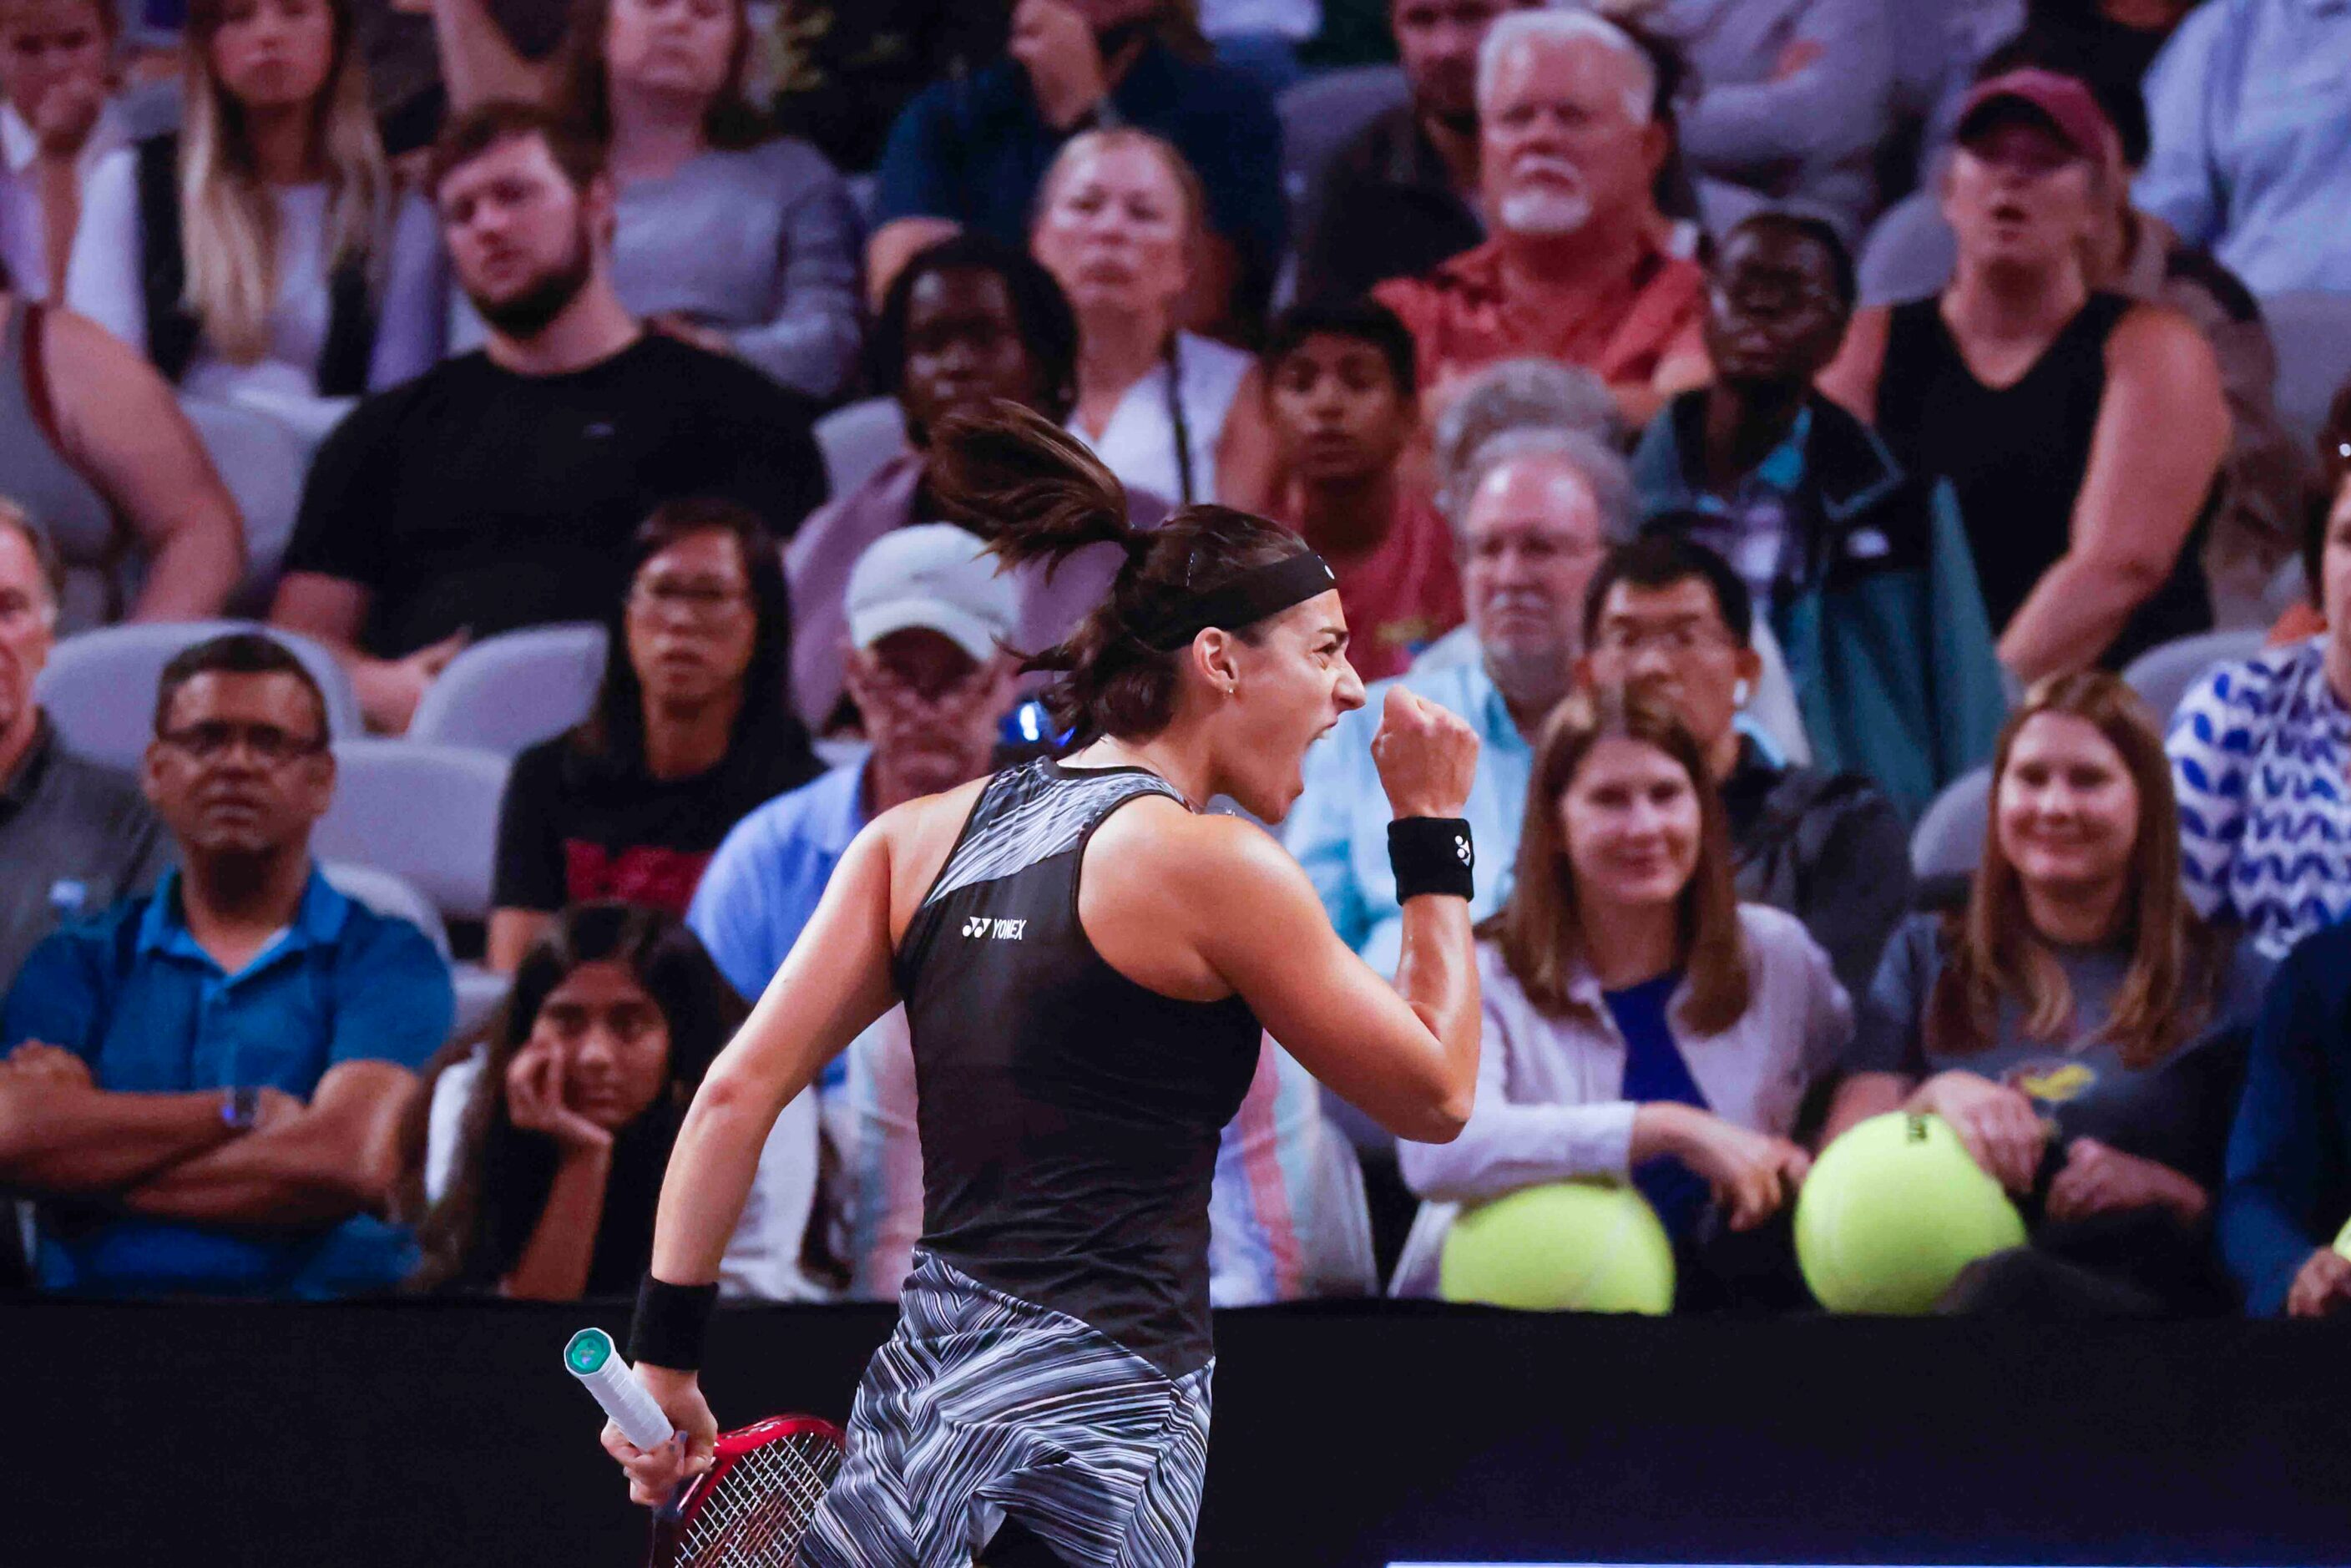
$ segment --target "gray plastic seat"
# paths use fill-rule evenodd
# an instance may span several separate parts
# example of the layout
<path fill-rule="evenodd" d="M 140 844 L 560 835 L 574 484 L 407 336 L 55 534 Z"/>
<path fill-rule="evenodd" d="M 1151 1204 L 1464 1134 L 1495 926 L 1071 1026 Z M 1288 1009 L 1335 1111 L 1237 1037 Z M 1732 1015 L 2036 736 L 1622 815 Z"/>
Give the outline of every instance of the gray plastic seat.
<path fill-rule="evenodd" d="M 510 977 L 497 974 L 472 962 L 453 962 L 444 922 L 424 895 L 402 877 L 373 866 L 349 862 L 330 862 L 320 868 L 329 883 L 347 896 L 384 916 L 407 920 L 423 931 L 450 968 L 455 1004 L 453 1034 L 459 1037 L 475 1030 L 504 1000 L 511 986 Z"/>
<path fill-rule="evenodd" d="M 1980 767 L 1952 781 L 1930 804 L 1912 833 L 1911 854 L 1915 874 L 1919 880 L 1972 873 L 1980 862 L 1989 821 L 1991 776 L 1989 767 Z"/>
<path fill-rule="evenodd" d="M 243 519 L 246 554 L 246 573 L 233 598 L 232 608 L 258 613 L 266 612 L 280 571 L 283 556 L 293 532 L 312 449 L 283 423 L 265 413 L 237 404 L 191 397 L 182 406 L 200 436 L 214 465 L 236 502 Z"/>
<path fill-rule="evenodd" d="M 817 420 L 812 432 L 825 463 L 830 497 L 837 499 L 862 486 L 883 465 L 909 448 L 903 412 L 893 398 L 877 397 L 846 404 Z"/>
<path fill-rule="evenodd" d="M 2277 353 L 2279 371 L 2275 390 L 2276 406 L 2289 426 L 2307 443 L 2315 439 L 2335 393 L 2351 372 L 2351 295 L 2330 292 L 2298 292 L 2270 296 L 2260 304 Z"/>
<path fill-rule="evenodd" d="M 335 745 L 338 776 L 334 801 L 313 831 L 313 852 L 322 861 L 352 862 L 399 875 L 423 895 L 444 920 L 485 920 L 490 906 L 498 815 L 507 772 L 507 759 L 480 750 L 384 739 L 353 739 Z"/>
<path fill-rule="evenodd" d="M 422 697 L 407 734 L 410 740 L 429 745 L 470 747 L 509 758 L 532 745 L 564 732 L 589 716 L 602 675 L 609 633 L 593 623 L 564 623 L 504 633 L 467 647 L 454 658 Z"/>
<path fill-rule="evenodd" d="M 152 736 L 155 696 L 162 671 L 173 656 L 196 643 L 230 632 L 260 631 L 294 652 L 319 685 L 325 699 L 329 738 L 340 740 L 359 736 L 365 730 L 356 694 L 340 663 L 324 646 L 298 634 L 242 620 L 116 625 L 68 636 L 57 644 L 35 686 L 37 699 L 49 715 L 68 747 L 85 758 L 119 768 L 136 768 Z"/>
<path fill-rule="evenodd" d="M 2259 629 L 2206 632 L 2181 638 L 2148 650 L 2132 662 L 2124 672 L 2124 679 L 2148 706 L 2158 726 L 2166 726 L 2186 691 L 2216 664 L 2252 657 L 2263 648 L 2266 633 Z"/>
<path fill-rule="evenodd" d="M 347 861 L 321 862 L 319 869 L 336 890 L 378 915 L 412 923 L 429 938 L 444 963 L 450 960 L 451 949 L 444 922 L 424 895 L 402 877 L 377 867 Z"/>

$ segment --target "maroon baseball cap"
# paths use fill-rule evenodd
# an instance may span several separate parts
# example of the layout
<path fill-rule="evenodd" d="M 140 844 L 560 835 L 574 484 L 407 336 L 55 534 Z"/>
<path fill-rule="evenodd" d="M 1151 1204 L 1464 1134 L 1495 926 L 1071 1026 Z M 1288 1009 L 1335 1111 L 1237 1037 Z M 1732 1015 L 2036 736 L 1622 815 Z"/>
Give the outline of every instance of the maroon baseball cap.
<path fill-rule="evenodd" d="M 1955 135 L 1963 143 L 1982 130 L 2002 109 L 2011 113 L 2020 108 L 2045 123 L 2082 156 L 2093 162 L 2104 162 L 2114 146 L 2115 129 L 2086 85 L 2073 77 L 2037 68 L 2025 68 L 1987 79 L 1975 87 L 1963 103 Z"/>

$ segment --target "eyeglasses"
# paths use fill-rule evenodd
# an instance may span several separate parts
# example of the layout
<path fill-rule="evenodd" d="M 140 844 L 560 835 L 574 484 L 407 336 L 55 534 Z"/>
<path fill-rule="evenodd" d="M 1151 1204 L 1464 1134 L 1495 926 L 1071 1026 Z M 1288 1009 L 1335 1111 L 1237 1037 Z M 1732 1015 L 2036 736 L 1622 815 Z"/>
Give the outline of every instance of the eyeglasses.
<path fill-rule="evenodd" d="M 653 578 L 632 585 L 627 600 L 631 609 L 647 612 L 674 612 L 695 622 L 707 624 L 725 621 L 744 605 L 749 596 L 747 587 L 706 580 L 697 581 Z"/>
<path fill-rule="evenodd" d="M 886 664 L 870 657 L 865 661 L 862 688 L 877 702 L 894 712 L 906 715 L 954 707 L 976 698 L 984 691 L 992 673 L 987 665 L 981 665 L 951 681 L 925 689 Z"/>
<path fill-rule="evenodd" d="M 1670 656 L 1680 657 L 1703 649 L 1722 649 L 1737 645 L 1727 631 L 1690 621 L 1667 624 L 1645 626 L 1634 623 L 1612 622 L 1603 627 L 1596 645 L 1600 651 L 1621 657 L 1634 657 L 1646 648 L 1655 647 Z"/>
<path fill-rule="evenodd" d="M 274 767 L 326 750 L 327 743 L 322 737 L 298 736 L 275 725 L 204 721 L 159 734 L 159 740 L 200 764 L 211 764 L 222 758 L 241 742 L 248 755 L 266 766 Z"/>

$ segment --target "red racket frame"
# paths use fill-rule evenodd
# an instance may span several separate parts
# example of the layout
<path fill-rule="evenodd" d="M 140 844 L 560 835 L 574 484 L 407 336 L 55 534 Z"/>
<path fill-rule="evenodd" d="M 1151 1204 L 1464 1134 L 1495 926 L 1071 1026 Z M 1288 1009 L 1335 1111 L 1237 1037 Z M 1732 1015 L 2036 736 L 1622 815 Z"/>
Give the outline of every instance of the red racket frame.
<path fill-rule="evenodd" d="M 722 1433 L 715 1440 L 712 1466 L 701 1475 L 683 1484 L 669 1502 L 653 1511 L 650 1568 L 674 1568 L 684 1540 L 699 1511 L 725 1477 L 746 1456 L 774 1442 L 807 1436 L 820 1437 L 845 1453 L 845 1434 L 834 1423 L 809 1416 L 783 1415 Z"/>

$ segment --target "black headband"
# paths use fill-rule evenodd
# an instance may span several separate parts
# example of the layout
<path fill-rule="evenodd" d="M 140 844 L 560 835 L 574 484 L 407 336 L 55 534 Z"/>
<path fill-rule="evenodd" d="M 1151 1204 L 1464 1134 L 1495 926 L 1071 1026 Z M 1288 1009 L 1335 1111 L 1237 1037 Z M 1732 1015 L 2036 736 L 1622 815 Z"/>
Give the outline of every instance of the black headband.
<path fill-rule="evenodd" d="M 1199 631 L 1211 627 L 1236 628 L 1249 625 L 1336 588 L 1335 575 L 1319 554 L 1310 550 L 1246 570 L 1217 588 L 1176 601 L 1144 632 L 1144 639 L 1155 651 L 1170 652 L 1187 644 Z"/>

